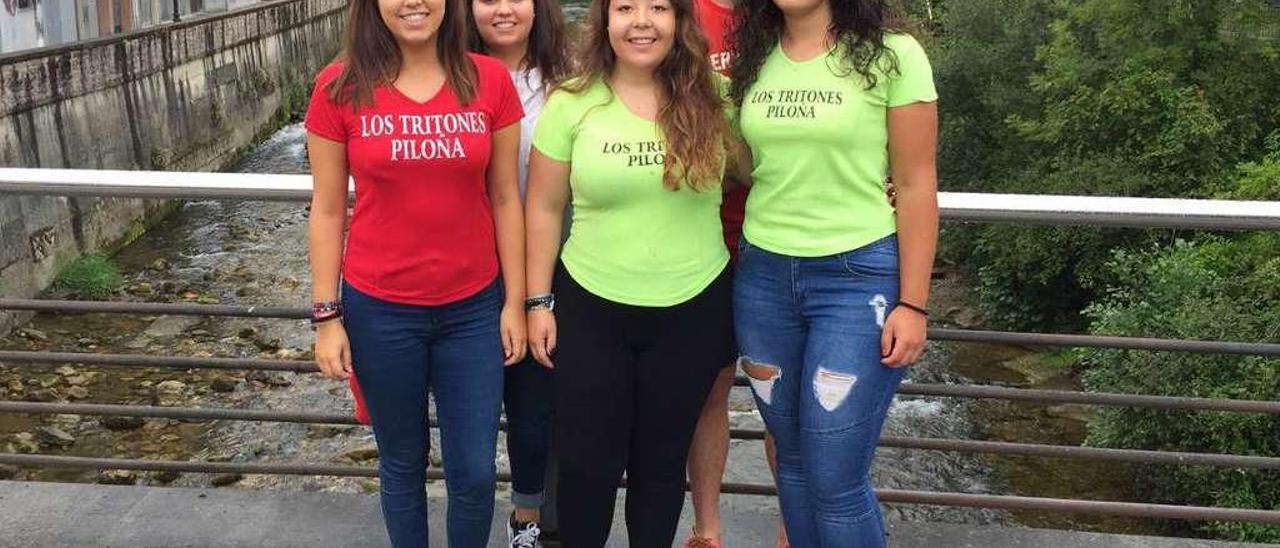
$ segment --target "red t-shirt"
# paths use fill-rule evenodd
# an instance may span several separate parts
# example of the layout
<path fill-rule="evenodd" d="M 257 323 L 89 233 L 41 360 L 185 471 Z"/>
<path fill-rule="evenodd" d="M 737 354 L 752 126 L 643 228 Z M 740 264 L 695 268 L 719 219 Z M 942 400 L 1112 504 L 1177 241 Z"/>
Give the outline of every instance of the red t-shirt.
<path fill-rule="evenodd" d="M 447 84 L 426 103 L 410 99 L 390 84 L 375 88 L 372 104 L 355 109 L 349 104 L 335 104 L 324 88 L 341 73 L 342 65 L 336 62 L 319 72 L 304 124 L 309 132 L 346 145 L 348 168 L 355 182 L 356 199 L 341 270 L 345 281 L 362 292 L 384 300 L 415 305 L 434 306 L 454 302 L 473 295 L 495 280 L 498 270 L 494 222 L 488 197 L 486 173 L 490 158 L 493 133 L 521 120 L 524 110 L 507 69 L 495 59 L 471 53 L 478 75 L 475 98 L 464 107 Z"/>
<path fill-rule="evenodd" d="M 727 75 L 730 69 L 731 53 L 729 46 L 729 39 L 732 28 L 733 14 L 732 10 L 719 5 L 712 0 L 694 0 L 699 22 L 708 42 L 711 62 L 714 69 Z M 735 259 L 742 232 L 742 228 L 745 217 L 745 207 L 749 189 L 745 187 L 739 186 L 723 195 L 721 210 L 722 222 L 725 240 L 731 254 Z"/>
<path fill-rule="evenodd" d="M 698 15 L 698 21 L 708 42 L 710 57 L 714 70 L 727 75 L 730 67 L 731 54 L 728 43 L 733 21 L 733 14 L 732 9 L 721 6 L 712 0 L 695 0 L 695 8 Z"/>

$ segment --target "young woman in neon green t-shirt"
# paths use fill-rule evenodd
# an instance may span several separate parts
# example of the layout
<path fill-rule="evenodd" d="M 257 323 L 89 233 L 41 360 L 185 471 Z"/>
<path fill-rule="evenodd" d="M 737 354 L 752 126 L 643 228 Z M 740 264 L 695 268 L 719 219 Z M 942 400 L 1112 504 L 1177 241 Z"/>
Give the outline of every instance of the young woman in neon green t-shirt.
<path fill-rule="evenodd" d="M 625 470 L 628 482 L 627 518 L 630 547 L 671 547 L 683 502 L 686 458 L 697 418 L 720 365 L 733 357 L 730 285 L 719 212 L 728 123 L 723 99 L 689 0 L 597 0 L 591 7 L 579 76 L 550 94 L 534 133 L 527 198 L 529 326 L 534 331 L 531 348 L 537 360 L 556 369 L 555 428 L 560 475 L 558 485 L 560 532 L 567 547 L 603 547 L 610 532 L 616 489 Z M 572 194 L 573 223 L 557 266 L 562 215 Z"/>
<path fill-rule="evenodd" d="M 938 225 L 935 163 L 937 98 L 927 57 L 918 43 L 896 25 L 885 0 L 740 0 L 730 95 L 739 109 L 739 129 L 752 154 L 752 190 L 748 201 L 734 295 L 736 330 L 742 353 L 740 362 L 752 385 L 759 409 L 776 442 L 781 506 L 790 542 L 797 546 L 850 546 L 872 548 L 885 546 L 884 526 L 868 474 L 877 439 L 898 385 L 923 348 L 926 328 L 926 304 Z M 885 180 L 891 175 L 896 187 L 896 212 L 885 197 Z"/>

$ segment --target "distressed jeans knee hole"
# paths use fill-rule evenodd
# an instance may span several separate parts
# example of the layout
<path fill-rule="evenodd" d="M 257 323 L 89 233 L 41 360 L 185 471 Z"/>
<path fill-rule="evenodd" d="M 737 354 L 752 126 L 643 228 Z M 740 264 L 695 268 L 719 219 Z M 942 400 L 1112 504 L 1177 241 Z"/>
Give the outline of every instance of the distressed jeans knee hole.
<path fill-rule="evenodd" d="M 815 396 L 822 408 L 829 412 L 835 411 L 848 397 L 857 381 L 857 376 L 833 371 L 819 367 L 813 378 L 813 387 Z"/>
<path fill-rule="evenodd" d="M 764 404 L 771 404 L 772 396 L 772 389 L 777 380 L 781 377 L 781 369 L 774 365 L 759 363 L 747 357 L 739 357 L 738 364 L 747 376 L 753 391 Z"/>

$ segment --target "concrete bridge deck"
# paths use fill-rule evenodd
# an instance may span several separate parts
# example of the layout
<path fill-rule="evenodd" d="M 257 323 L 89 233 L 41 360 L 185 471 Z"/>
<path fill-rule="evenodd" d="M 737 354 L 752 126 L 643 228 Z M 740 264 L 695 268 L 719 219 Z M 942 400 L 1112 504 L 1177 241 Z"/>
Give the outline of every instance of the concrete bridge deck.
<path fill-rule="evenodd" d="M 387 548 L 376 497 L 371 495 L 253 491 L 229 489 L 197 489 L 14 482 L 2 481 L 0 485 L 0 548 Z M 1233 548 L 1264 545 L 1040 530 L 896 522 L 891 528 L 891 545 L 895 548 Z M 741 509 L 730 501 L 725 507 L 730 547 L 771 547 L 773 534 L 773 516 Z M 432 545 L 443 547 L 443 501 L 432 498 Z M 497 517 L 490 547 L 500 547 L 505 537 Z M 625 546 L 625 535 L 619 522 L 611 546 Z M 690 510 L 687 504 L 682 530 L 687 530 Z M 505 516 L 509 508 L 500 502 L 498 516 Z"/>

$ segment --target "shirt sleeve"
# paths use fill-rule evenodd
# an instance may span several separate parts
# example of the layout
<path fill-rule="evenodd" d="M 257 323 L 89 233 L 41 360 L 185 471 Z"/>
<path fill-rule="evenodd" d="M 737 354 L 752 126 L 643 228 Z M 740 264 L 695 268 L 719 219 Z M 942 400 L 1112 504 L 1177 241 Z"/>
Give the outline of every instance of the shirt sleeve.
<path fill-rule="evenodd" d="M 493 116 L 494 118 L 493 131 L 498 131 L 521 121 L 525 114 L 523 108 L 519 94 L 510 75 L 505 67 L 493 66 L 487 70 L 489 75 L 488 82 L 496 90 Z"/>
<path fill-rule="evenodd" d="M 554 90 L 548 98 L 539 117 L 534 131 L 532 143 L 534 148 L 548 158 L 564 163 L 568 163 L 571 157 L 574 138 L 574 127 L 570 120 L 572 110 L 572 96 L 569 92 L 562 90 Z"/>
<path fill-rule="evenodd" d="M 938 100 L 930 62 L 923 48 L 915 38 L 907 34 L 897 34 L 895 35 L 886 35 L 886 45 L 893 49 L 898 61 L 898 73 L 890 77 L 887 83 L 887 107 L 895 107 L 920 102 L 932 102 Z"/>
<path fill-rule="evenodd" d="M 348 142 L 348 133 L 346 124 L 340 111 L 342 107 L 334 103 L 329 97 L 327 89 L 329 83 L 333 81 L 341 71 L 340 67 L 330 66 L 320 72 L 315 81 L 313 90 L 305 117 L 305 126 L 308 131 L 326 139 L 337 142 L 344 143 Z"/>

